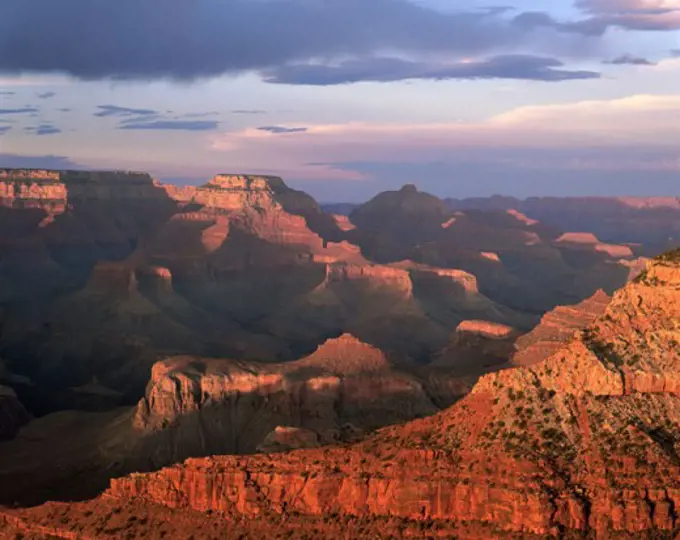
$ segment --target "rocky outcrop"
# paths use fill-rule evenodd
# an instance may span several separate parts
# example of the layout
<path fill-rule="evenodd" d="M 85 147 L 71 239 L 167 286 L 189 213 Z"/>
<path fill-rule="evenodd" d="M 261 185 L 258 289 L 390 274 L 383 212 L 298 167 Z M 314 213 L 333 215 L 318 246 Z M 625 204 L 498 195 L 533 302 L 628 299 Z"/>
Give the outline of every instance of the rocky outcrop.
<path fill-rule="evenodd" d="M 319 438 L 317 433 L 309 429 L 281 426 L 277 426 L 274 430 L 267 435 L 257 448 L 257 451 L 266 453 L 279 452 L 304 448 L 311 448 L 319 446 Z"/>
<path fill-rule="evenodd" d="M 107 496 L 156 503 L 172 507 L 246 515 L 255 519 L 265 513 L 323 515 L 337 513 L 358 516 L 394 516 L 415 520 L 451 521 L 462 526 L 491 524 L 497 532 L 531 535 L 589 534 L 601 538 L 623 535 L 641 537 L 659 530 L 668 535 L 678 526 L 676 509 L 680 503 L 680 462 L 676 453 L 680 445 L 680 389 L 675 383 L 680 366 L 680 257 L 655 261 L 641 278 L 617 293 L 604 314 L 555 353 L 539 363 L 484 376 L 465 399 L 438 415 L 387 429 L 352 447 L 316 449 L 243 458 L 229 456 L 190 461 L 161 471 L 113 480 Z"/>
<path fill-rule="evenodd" d="M 518 338 L 515 344 L 517 351 L 513 356 L 513 364 L 518 365 L 530 365 L 541 361 L 556 352 L 574 337 L 575 333 L 587 327 L 603 314 L 611 299 L 604 291 L 599 291 L 591 297 L 573 306 L 560 306 L 545 314 L 538 325 L 530 332 Z"/>
<path fill-rule="evenodd" d="M 603 253 L 614 259 L 629 259 L 634 258 L 634 253 L 631 247 L 627 245 L 619 245 L 602 243 L 593 233 L 575 233 L 571 232 L 562 234 L 555 242 L 559 245 L 572 249 L 581 249 L 593 250 L 599 253 Z"/>
<path fill-rule="evenodd" d="M 432 371 L 428 379 L 430 383 L 428 389 L 431 394 L 437 397 L 436 402 L 443 406 L 449 406 L 459 398 L 466 394 L 482 375 L 508 367 L 514 350 L 514 344 L 520 332 L 507 325 L 478 320 L 464 320 L 459 325 L 448 343 L 435 357 L 430 367 Z"/>
<path fill-rule="evenodd" d="M 308 357 L 286 364 L 261 364 L 183 357 L 175 358 L 156 364 L 144 398 L 137 407 L 134 422 L 136 429 L 158 433 L 157 442 L 171 436 L 184 447 L 185 456 L 210 453 L 248 453 L 275 443 L 283 444 L 283 429 L 294 429 L 292 438 L 299 444 L 345 440 L 382 426 L 433 413 L 436 409 L 417 379 L 394 369 L 381 351 L 347 334 L 335 339 L 329 340 Z M 196 445 L 192 452 L 186 449 Z"/>

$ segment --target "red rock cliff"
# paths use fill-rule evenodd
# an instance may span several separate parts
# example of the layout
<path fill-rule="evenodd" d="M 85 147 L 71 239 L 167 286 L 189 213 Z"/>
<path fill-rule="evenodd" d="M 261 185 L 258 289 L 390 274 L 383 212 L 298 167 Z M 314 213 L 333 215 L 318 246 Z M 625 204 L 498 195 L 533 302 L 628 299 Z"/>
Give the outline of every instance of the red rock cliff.
<path fill-rule="evenodd" d="M 671 259 L 655 262 L 638 282 L 617 293 L 605 314 L 549 358 L 537 364 L 484 376 L 467 397 L 439 415 L 383 430 L 363 443 L 347 448 L 327 448 L 245 458 L 228 457 L 194 460 L 157 472 L 113 480 L 108 495 L 124 499 L 137 498 L 173 507 L 246 514 L 255 517 L 267 511 L 283 513 L 375 515 L 493 525 L 499 531 L 543 535 L 573 532 L 607 538 L 615 534 L 639 536 L 656 530 L 671 532 L 678 525 L 676 509 L 680 506 L 680 387 L 676 384 L 680 365 L 680 264 Z"/>

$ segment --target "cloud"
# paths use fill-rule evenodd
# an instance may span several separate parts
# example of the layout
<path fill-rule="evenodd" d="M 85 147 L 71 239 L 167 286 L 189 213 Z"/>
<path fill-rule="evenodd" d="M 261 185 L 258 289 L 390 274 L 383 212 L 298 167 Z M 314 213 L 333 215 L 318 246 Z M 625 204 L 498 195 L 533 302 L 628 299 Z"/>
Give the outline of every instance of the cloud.
<path fill-rule="evenodd" d="M 296 127 L 274 126 L 264 126 L 256 128 L 261 131 L 269 132 L 275 134 L 303 133 L 307 131 L 307 127 Z"/>
<path fill-rule="evenodd" d="M 12 126 L 0 126 L 0 136 L 4 135 L 5 134 L 12 129 Z"/>
<path fill-rule="evenodd" d="M 218 116 L 220 113 L 217 111 L 209 111 L 205 112 L 192 112 L 183 114 L 179 117 L 184 118 L 202 118 L 214 116 Z M 167 111 L 171 113 L 173 111 Z"/>
<path fill-rule="evenodd" d="M 672 57 L 679 57 L 680 59 L 680 49 L 672 49 L 670 52 Z"/>
<path fill-rule="evenodd" d="M 57 95 L 56 92 L 50 91 L 42 93 L 37 93 L 37 97 L 40 99 L 49 99 L 56 96 Z"/>
<path fill-rule="evenodd" d="M 121 123 L 117 129 L 126 130 L 159 130 L 163 131 L 168 130 L 191 131 L 208 131 L 217 129 L 220 123 L 216 121 L 193 121 L 171 120 L 152 120 L 150 121 L 140 120 Z"/>
<path fill-rule="evenodd" d="M 117 117 L 136 116 L 157 115 L 158 111 L 147 109 L 132 108 L 113 105 L 97 105 L 98 112 L 92 114 L 97 117 L 110 117 L 114 116 Z"/>
<path fill-rule="evenodd" d="M 605 64 L 616 65 L 625 65 L 648 66 L 652 66 L 657 64 L 645 58 L 635 56 L 628 54 L 623 55 L 604 62 Z"/>
<path fill-rule="evenodd" d="M 242 109 L 238 110 L 232 110 L 231 113 L 234 114 L 240 114 L 255 115 L 266 114 L 267 111 L 263 110 L 254 109 L 250 110 L 246 109 Z"/>
<path fill-rule="evenodd" d="M 352 83 L 364 81 L 388 82 L 409 79 L 517 79 L 551 82 L 570 80 L 599 78 L 600 74 L 592 71 L 575 71 L 560 69 L 564 64 L 557 59 L 525 55 L 502 55 L 483 60 L 470 60 L 447 65 L 408 61 L 392 58 L 375 58 L 363 60 L 349 60 L 335 66 L 312 64 L 283 66 L 265 74 L 265 81 L 273 83 L 316 85 L 320 86 Z"/>
<path fill-rule="evenodd" d="M 20 108 L 0 108 L 0 115 L 26 114 L 37 113 L 39 112 L 39 109 L 34 107 L 24 107 Z"/>
<path fill-rule="evenodd" d="M 16 92 L 12 91 L 0 91 L 0 97 L 2 97 L 7 96 L 7 97 L 16 95 Z"/>
<path fill-rule="evenodd" d="M 33 127 L 29 127 L 23 128 L 27 131 L 31 132 L 38 136 L 42 136 L 51 135 L 62 133 L 62 130 L 53 125 L 49 124 L 43 124 Z"/>
<path fill-rule="evenodd" d="M 196 112 L 191 112 L 180 115 L 172 116 L 173 111 L 166 111 L 170 114 L 162 114 L 157 110 L 141 108 L 134 108 L 115 105 L 97 105 L 98 111 L 93 114 L 97 117 L 115 117 L 121 119 L 116 129 L 123 130 L 190 131 L 207 131 L 217 129 L 219 122 L 215 120 L 187 120 L 191 118 L 201 118 L 218 115 L 218 111 Z"/>
<path fill-rule="evenodd" d="M 0 50 L 10 52 L 0 57 L 0 69 L 9 73 L 38 72 L 62 72 L 84 79 L 112 78 L 144 80 L 162 78 L 186 80 L 223 74 L 267 70 L 291 64 L 308 64 L 319 59 L 338 62 L 348 58 L 361 59 L 384 55 L 387 50 L 391 56 L 419 61 L 432 58 L 456 58 L 488 56 L 502 51 L 506 54 L 525 54 L 527 50 L 541 50 L 544 55 L 558 57 L 584 50 L 584 37 L 601 37 L 609 23 L 594 18 L 562 22 L 543 12 L 528 12 L 512 16 L 508 8 L 439 11 L 424 2 L 408 0 L 225 0 L 123 0 L 93 2 L 89 0 L 3 0 L 0 4 Z"/>
<path fill-rule="evenodd" d="M 680 29 L 680 4 L 675 0 L 577 0 L 576 5 L 581 9 L 592 16 L 592 24 L 599 24 L 605 27 L 618 27 L 632 30 L 653 31 L 671 31 Z"/>
<path fill-rule="evenodd" d="M 502 177 L 504 166 L 536 175 L 538 170 L 549 182 L 553 171 L 590 171 L 592 179 L 597 171 L 603 171 L 616 186 L 615 172 L 636 173 L 640 179 L 648 172 L 676 179 L 676 190 L 680 176 L 680 162 L 677 143 L 680 138 L 680 95 L 659 96 L 641 95 L 614 100 L 598 100 L 521 108 L 475 123 L 382 124 L 362 123 L 307 125 L 305 131 L 288 138 L 254 128 L 215 135 L 212 140 L 213 150 L 222 152 L 234 168 L 249 170 L 275 165 L 285 175 L 302 180 L 340 180 L 369 181 L 372 177 L 369 170 L 358 167 L 339 167 L 337 163 L 411 163 L 415 167 L 425 163 L 470 164 L 468 170 L 482 167 Z"/>
<path fill-rule="evenodd" d="M 63 170 L 76 169 L 82 169 L 84 167 L 64 156 L 52 155 L 24 155 L 9 153 L 0 153 L 0 167 L 9 168 L 26 168 L 49 169 Z"/>

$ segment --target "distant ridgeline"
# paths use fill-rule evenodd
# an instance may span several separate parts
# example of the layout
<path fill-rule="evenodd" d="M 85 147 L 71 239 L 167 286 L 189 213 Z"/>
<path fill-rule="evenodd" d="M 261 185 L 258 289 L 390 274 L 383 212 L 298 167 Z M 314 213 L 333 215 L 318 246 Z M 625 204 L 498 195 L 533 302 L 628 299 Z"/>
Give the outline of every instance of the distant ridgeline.
<path fill-rule="evenodd" d="M 78 170 L 19 169 L 0 168 L 0 181 L 4 184 L 38 184 L 53 185 L 58 182 L 66 185 L 88 183 L 133 183 L 162 185 L 159 181 L 153 179 L 150 174 L 141 171 L 117 170 L 90 171 Z M 251 175 L 225 173 L 217 175 L 201 187 L 206 188 L 266 190 L 286 185 L 280 177 L 268 175 Z"/>
<path fill-rule="evenodd" d="M 35 184 L 45 183 L 46 184 L 62 183 L 66 184 L 79 183 L 131 182 L 146 183 L 153 182 L 151 176 L 147 173 L 136 171 L 125 171 L 121 170 L 113 171 L 92 171 L 70 170 L 24 169 L 0 169 L 0 181 L 5 182 L 9 182 Z"/>
<path fill-rule="evenodd" d="M 169 184 L 163 184 L 147 173 L 135 171 L 93 171 L 30 169 L 0 169 L 0 206 L 21 207 L 50 205 L 53 210 L 55 205 L 65 205 L 67 200 L 107 200 L 163 198 L 181 203 L 194 202 L 208 206 L 240 207 L 244 203 L 243 196 L 271 199 L 274 194 L 288 189 L 280 177 L 234 174 L 220 174 L 202 186 L 177 186 Z"/>

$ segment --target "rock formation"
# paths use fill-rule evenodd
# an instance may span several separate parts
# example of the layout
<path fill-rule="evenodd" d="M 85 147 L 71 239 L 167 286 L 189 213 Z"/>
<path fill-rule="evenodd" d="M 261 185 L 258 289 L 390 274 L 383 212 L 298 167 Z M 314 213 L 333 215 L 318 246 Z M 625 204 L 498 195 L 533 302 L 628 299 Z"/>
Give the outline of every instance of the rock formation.
<path fill-rule="evenodd" d="M 591 297 L 573 306 L 560 306 L 545 314 L 538 325 L 530 332 L 518 338 L 515 343 L 516 351 L 513 357 L 513 364 L 518 365 L 530 365 L 541 361 L 550 356 L 564 346 L 564 344 L 573 338 L 574 334 L 593 323 L 605 310 L 611 299 L 604 291 L 599 291 Z"/>
<path fill-rule="evenodd" d="M 330 339 L 311 355 L 298 361 L 281 364 L 261 364 L 183 357 L 175 358 L 156 364 L 144 398 L 140 401 L 135 414 L 134 425 L 138 430 L 155 432 L 154 442 L 156 454 L 170 436 L 180 455 L 169 456 L 165 461 L 170 462 L 190 456 L 220 453 L 249 453 L 280 440 L 286 429 L 293 429 L 298 445 L 328 443 L 355 437 L 379 427 L 431 414 L 437 410 L 416 378 L 394 370 L 383 352 L 346 334 L 336 339 Z"/>
<path fill-rule="evenodd" d="M 669 535 L 678 526 L 676 510 L 680 502 L 680 463 L 678 459 L 680 410 L 680 253 L 656 260 L 638 280 L 617 292 L 603 315 L 542 362 L 483 376 L 468 396 L 441 414 L 384 430 L 352 447 L 310 449 L 286 454 L 196 459 L 154 473 L 134 475 L 112 481 L 107 497 L 202 511 L 213 511 L 250 516 L 254 521 L 270 512 L 276 514 L 382 516 L 428 522 L 453 522 L 464 532 L 473 527 L 478 537 L 491 531 L 538 536 L 574 534 L 591 534 L 604 539 L 618 535 L 642 537 L 655 531 Z"/>
<path fill-rule="evenodd" d="M 478 210 L 473 206 L 450 209 L 439 199 L 408 186 L 399 191 L 383 193 L 353 210 L 350 217 L 356 228 L 348 232 L 349 237 L 360 246 L 367 257 L 386 263 L 407 259 L 435 267 L 461 269 L 474 275 L 483 294 L 501 304 L 519 311 L 540 313 L 562 304 L 571 304 L 591 295 L 600 287 L 611 292 L 627 280 L 635 256 L 630 246 L 601 243 L 593 237 L 591 242 L 572 242 L 574 235 L 561 235 L 560 231 L 512 208 Z"/>
<path fill-rule="evenodd" d="M 484 210 L 517 210 L 536 220 L 564 231 L 585 232 L 592 234 L 606 243 L 622 245 L 630 245 L 637 255 L 653 256 L 663 251 L 677 246 L 680 241 L 680 197 L 654 198 L 580 197 L 567 198 L 545 197 L 534 197 L 523 200 L 507 197 L 496 197 L 457 200 L 447 199 L 447 207 L 453 210 L 479 209 Z"/>
<path fill-rule="evenodd" d="M 347 219 L 324 213 L 310 196 L 287 187 L 278 177 L 224 174 L 200 186 L 166 186 L 143 173 L 21 170 L 0 170 L 0 349 L 10 371 L 0 401 L 0 436 L 13 439 L 0 445 L 0 501 L 35 505 L 51 498 L 70 499 L 95 495 L 113 476 L 156 469 L 188 457 L 227 453 L 278 452 L 307 446 L 326 455 L 320 445 L 353 441 L 384 425 L 401 423 L 445 409 L 468 393 L 478 378 L 509 366 L 517 334 L 531 330 L 545 312 L 559 304 L 575 304 L 602 288 L 610 292 L 636 274 L 641 261 L 629 255 L 648 250 L 604 236 L 601 243 L 566 243 L 561 231 L 540 222 L 529 211 L 450 209 L 442 201 L 411 186 L 376 197 Z M 580 326 L 594 320 L 562 310 L 546 317 L 540 329 L 524 338 L 516 363 L 524 351 L 534 360 L 558 353 Z M 666 389 L 674 384 L 655 363 L 647 372 L 630 374 L 626 385 Z M 635 286 L 655 286 L 668 279 L 653 268 L 641 275 Z M 402 523 L 404 512 L 383 519 L 400 527 L 422 526 Z M 349 453 L 370 462 L 361 446 Z M 429 467 L 414 460 L 415 472 Z M 34 419 L 17 432 L 30 413 Z M 354 475 L 338 461 L 342 474 Z M 279 462 L 270 461 L 273 476 Z M 368 512 L 357 521 L 374 519 Z"/>
<path fill-rule="evenodd" d="M 552 242 L 559 234 L 518 212 L 450 212 L 442 201 L 411 186 L 381 195 L 355 211 L 351 222 L 324 213 L 310 196 L 290 188 L 278 177 L 223 174 L 198 187 L 163 185 L 144 173 L 25 170 L 0 170 L 0 306 L 13 306 L 4 311 L 0 344 L 12 370 L 33 380 L 51 400 L 49 385 L 58 380 L 64 388 L 81 387 L 94 377 L 132 403 L 141 395 L 153 363 L 160 358 L 180 354 L 272 361 L 292 360 L 310 352 L 329 336 L 349 332 L 387 352 L 401 352 L 417 363 L 427 363 L 449 340 L 452 332 L 463 320 L 486 320 L 528 331 L 545 309 L 581 300 L 601 287 L 611 290 L 630 277 L 633 263 L 615 264 L 615 257 L 589 247 L 572 262 Z"/>

